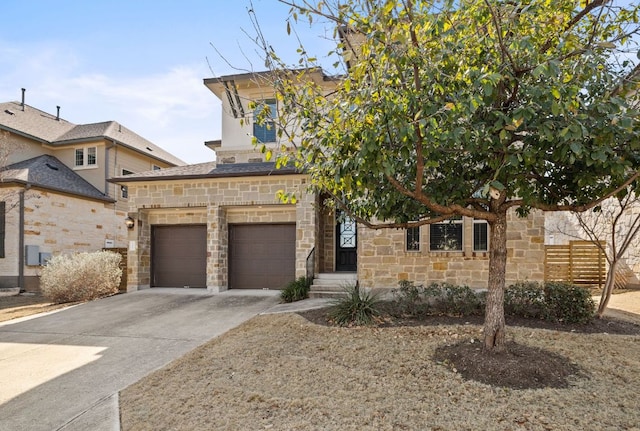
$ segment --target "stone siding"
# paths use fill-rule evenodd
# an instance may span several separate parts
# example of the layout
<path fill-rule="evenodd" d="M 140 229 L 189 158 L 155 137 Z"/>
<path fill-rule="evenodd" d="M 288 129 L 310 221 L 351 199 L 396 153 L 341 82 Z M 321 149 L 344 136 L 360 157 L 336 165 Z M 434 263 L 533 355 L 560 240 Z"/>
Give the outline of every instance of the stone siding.
<path fill-rule="evenodd" d="M 54 255 L 81 252 L 97 251 L 105 247 L 105 240 L 113 240 L 115 247 L 126 247 L 127 230 L 124 224 L 125 212 L 116 211 L 113 204 L 83 199 L 67 195 L 33 189 L 25 191 L 25 201 L 24 242 L 25 246 L 38 246 L 40 252 Z M 25 251 L 18 250 L 19 238 L 19 208 L 17 204 L 19 188 L 0 190 L 0 200 L 7 196 L 7 205 L 5 253 L 6 257 L 0 260 L 0 274 L 8 280 L 19 275 L 19 253 Z M 39 284 L 37 280 L 41 270 L 40 265 L 25 265 L 24 274 L 26 279 L 28 278 L 29 290 L 36 290 Z"/>
<path fill-rule="evenodd" d="M 429 250 L 429 225 L 422 226 L 420 235 L 421 251 L 405 251 L 405 229 L 395 229 L 373 230 L 360 226 L 358 230 L 358 278 L 361 286 L 376 288 L 397 288 L 399 280 L 409 280 L 419 283 L 444 282 L 467 285 L 474 288 L 487 288 L 489 252 L 473 252 L 472 236 L 473 220 L 464 217 L 463 224 L 463 251 L 433 252 Z M 510 211 L 508 218 L 507 245 L 508 255 L 506 279 L 507 283 L 526 280 L 533 281 L 544 281 L 544 213 L 535 211 L 527 218 L 520 218 Z"/>
<path fill-rule="evenodd" d="M 300 175 L 277 176 L 267 177 L 246 177 L 215 179 L 204 179 L 191 182 L 179 180 L 129 184 L 130 215 L 142 222 L 129 234 L 130 246 L 129 271 L 134 275 L 129 279 L 128 291 L 150 286 L 150 233 L 152 225 L 165 224 L 207 224 L 207 288 L 215 292 L 228 290 L 228 225 L 236 223 L 262 223 L 266 224 L 296 222 L 296 277 L 304 275 L 306 258 L 315 243 L 315 220 L 314 197 L 305 193 L 304 188 L 305 177 Z M 279 190 L 297 191 L 297 203 L 293 205 L 279 202 L 276 195 Z M 136 253 L 131 253 L 131 247 L 136 248 Z"/>

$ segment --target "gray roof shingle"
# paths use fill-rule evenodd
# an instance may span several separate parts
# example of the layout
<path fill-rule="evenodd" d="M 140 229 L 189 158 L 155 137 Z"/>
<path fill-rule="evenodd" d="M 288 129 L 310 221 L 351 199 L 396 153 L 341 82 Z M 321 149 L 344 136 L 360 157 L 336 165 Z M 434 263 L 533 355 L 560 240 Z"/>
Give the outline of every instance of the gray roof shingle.
<path fill-rule="evenodd" d="M 39 110 L 25 104 L 23 112 L 21 103 L 17 102 L 0 103 L 0 128 L 15 132 L 55 146 L 59 146 L 82 141 L 89 141 L 99 139 L 110 139 L 141 153 L 165 162 L 178 166 L 185 165 L 185 162 L 166 151 L 115 121 L 78 125 L 69 122 L 63 119 Z"/>
<path fill-rule="evenodd" d="M 113 199 L 103 193 L 81 177 L 56 158 L 50 155 L 43 155 L 13 164 L 6 167 L 0 171 L 0 182 L 8 183 L 15 182 L 21 183 L 56 191 L 109 202 L 115 202 Z"/>

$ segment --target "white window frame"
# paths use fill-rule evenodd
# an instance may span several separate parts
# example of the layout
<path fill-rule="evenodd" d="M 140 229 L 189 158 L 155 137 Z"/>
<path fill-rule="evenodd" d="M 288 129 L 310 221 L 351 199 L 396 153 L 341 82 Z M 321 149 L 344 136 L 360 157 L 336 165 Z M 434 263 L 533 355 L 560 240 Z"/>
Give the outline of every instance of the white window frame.
<path fill-rule="evenodd" d="M 473 219 L 472 239 L 472 243 L 473 251 L 476 252 L 488 252 L 489 250 L 489 242 L 490 234 L 489 230 L 490 228 L 487 221 L 486 220 L 478 219 Z M 486 249 L 476 249 L 476 237 L 475 226 L 482 224 L 486 225 Z"/>
<path fill-rule="evenodd" d="M 464 252 L 464 229 L 463 218 L 461 217 L 458 219 L 454 219 L 448 220 L 443 222 L 430 224 L 429 237 L 429 251 L 437 253 L 442 252 Z M 436 249 L 432 248 L 432 227 L 442 225 L 446 225 L 449 224 L 455 224 L 460 226 L 460 239 L 459 248 L 451 249 Z"/>
<path fill-rule="evenodd" d="M 126 186 L 121 186 L 121 198 L 124 199 L 128 199 L 128 187 Z M 121 170 L 121 175 L 123 176 L 130 175 L 134 174 L 134 172 L 124 168 L 122 169 Z"/>
<path fill-rule="evenodd" d="M 415 226 L 410 228 L 406 228 L 404 232 L 405 240 L 405 251 L 409 253 L 413 253 L 420 252 L 422 247 L 421 234 L 421 226 Z M 415 244 L 411 244 L 409 237 L 409 232 L 413 229 L 417 229 L 417 242 L 415 239 L 413 240 Z M 417 248 L 414 248 L 413 245 L 417 245 Z"/>
<path fill-rule="evenodd" d="M 82 147 L 74 149 L 74 169 L 90 169 L 98 167 L 98 155 L 97 146 L 90 146 L 88 147 Z M 82 164 L 78 164 L 79 158 L 79 154 L 81 154 Z M 91 156 L 93 156 L 93 160 L 91 160 Z M 90 152 L 94 153 L 91 155 Z M 89 162 L 92 161 L 92 163 Z"/>

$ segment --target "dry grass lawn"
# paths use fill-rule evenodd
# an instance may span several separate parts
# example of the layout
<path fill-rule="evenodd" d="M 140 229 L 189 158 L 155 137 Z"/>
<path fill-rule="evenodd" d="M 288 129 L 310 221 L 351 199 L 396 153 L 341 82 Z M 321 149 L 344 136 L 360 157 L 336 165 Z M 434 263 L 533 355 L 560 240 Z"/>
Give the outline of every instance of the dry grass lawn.
<path fill-rule="evenodd" d="M 6 321 L 35 314 L 51 311 L 66 307 L 73 304 L 54 304 L 39 294 L 31 295 L 19 294 L 21 295 L 9 296 L 4 296 L 0 297 L 0 322 Z"/>
<path fill-rule="evenodd" d="M 585 375 L 571 377 L 569 389 L 513 390 L 467 381 L 448 367 L 433 361 L 435 349 L 442 345 L 479 339 L 482 328 L 477 325 L 410 326 L 383 328 L 340 328 L 317 325 L 296 314 L 262 315 L 202 346 L 123 391 L 120 398 L 122 427 L 123 431 L 140 430 L 505 430 L 640 430 L 640 335 L 583 334 L 519 327 L 508 328 L 508 338 L 518 343 L 548 350 L 567 357 L 584 371 Z"/>

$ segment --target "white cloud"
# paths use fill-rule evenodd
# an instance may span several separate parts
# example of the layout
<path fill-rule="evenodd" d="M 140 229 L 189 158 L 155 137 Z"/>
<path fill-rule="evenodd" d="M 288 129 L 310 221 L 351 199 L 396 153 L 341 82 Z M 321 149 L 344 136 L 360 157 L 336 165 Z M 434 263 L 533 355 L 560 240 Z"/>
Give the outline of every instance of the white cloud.
<path fill-rule="evenodd" d="M 204 86 L 202 80 L 210 75 L 207 65 L 179 65 L 147 75 L 132 75 L 108 76 L 100 71 L 100 65 L 83 66 L 72 50 L 65 46 L 53 43 L 17 46 L 8 46 L 0 40 L 0 100 L 19 100 L 21 87 L 27 88 L 26 103 L 48 112 L 55 113 L 55 107 L 61 105 L 61 117 L 78 124 L 115 120 L 189 163 L 195 163 L 214 159 L 214 153 L 204 146 L 204 141 L 220 137 L 220 111 L 218 99 Z"/>

